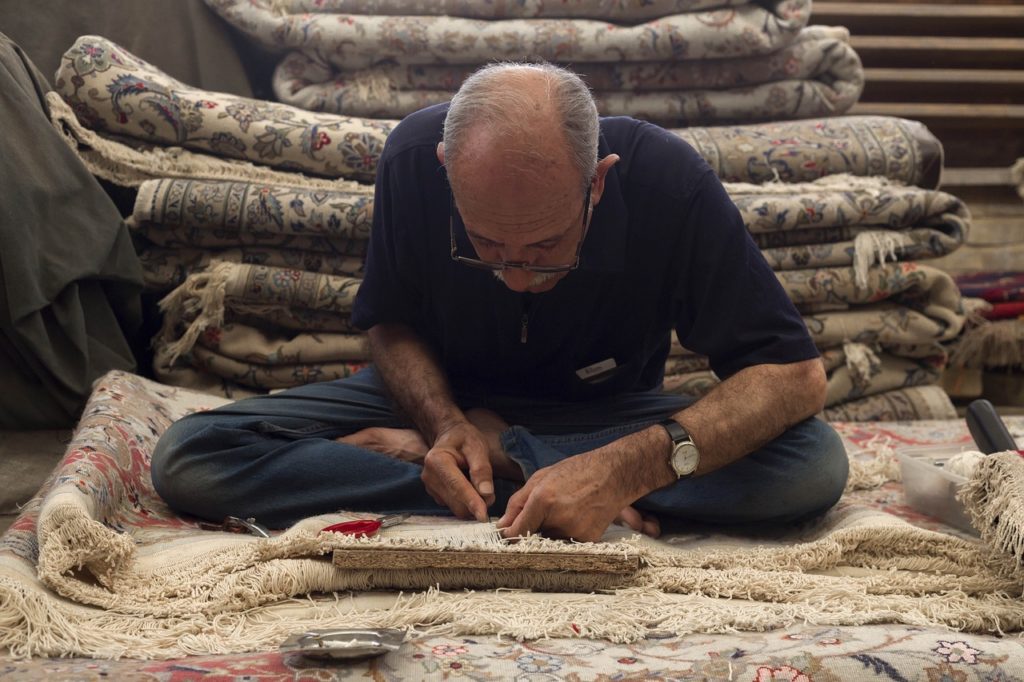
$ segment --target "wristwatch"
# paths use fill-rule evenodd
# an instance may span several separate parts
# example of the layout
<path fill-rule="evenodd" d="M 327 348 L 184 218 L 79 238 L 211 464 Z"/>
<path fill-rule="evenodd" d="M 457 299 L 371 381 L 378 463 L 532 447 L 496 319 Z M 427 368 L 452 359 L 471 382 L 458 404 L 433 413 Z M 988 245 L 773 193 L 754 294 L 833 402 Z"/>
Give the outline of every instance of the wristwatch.
<path fill-rule="evenodd" d="M 674 419 L 668 418 L 658 423 L 667 430 L 672 442 L 672 448 L 668 461 L 679 479 L 691 476 L 697 468 L 700 462 L 700 453 L 694 442 L 687 431 Z"/>

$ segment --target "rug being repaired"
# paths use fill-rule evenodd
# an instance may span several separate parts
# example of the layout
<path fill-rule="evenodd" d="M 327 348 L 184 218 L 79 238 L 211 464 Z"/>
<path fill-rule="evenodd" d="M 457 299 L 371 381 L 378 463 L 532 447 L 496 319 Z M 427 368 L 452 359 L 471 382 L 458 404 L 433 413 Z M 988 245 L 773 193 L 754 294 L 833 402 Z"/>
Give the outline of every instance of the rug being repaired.
<path fill-rule="evenodd" d="M 775 535 L 747 536 L 692 529 L 657 542 L 616 532 L 603 551 L 632 552 L 641 559 L 641 570 L 624 580 L 573 583 L 579 576 L 558 577 L 530 586 L 541 589 L 593 589 L 592 594 L 486 589 L 502 582 L 486 571 L 426 575 L 400 571 L 339 571 L 330 564 L 329 552 L 337 546 L 358 541 L 316 533 L 337 516 L 309 519 L 270 540 L 197 530 L 196 523 L 175 517 L 152 491 L 148 475 L 149 452 L 168 423 L 191 410 L 213 408 L 219 399 L 158 385 L 126 373 L 111 373 L 99 383 L 61 466 L 0 542 L 0 643 L 16 656 L 45 655 L 162 658 L 273 649 L 290 633 L 323 624 L 409 628 L 419 634 L 590 637 L 626 642 L 657 634 L 773 629 L 795 623 L 830 625 L 900 623 L 987 632 L 1024 630 L 1021 575 L 1014 558 L 989 551 L 982 543 L 920 528 L 847 499 L 817 523 Z M 854 467 L 855 480 L 885 480 L 893 462 L 885 457 Z M 419 590 L 401 595 L 364 592 L 385 587 Z M 537 538 L 532 548 L 544 550 L 547 541 Z"/>

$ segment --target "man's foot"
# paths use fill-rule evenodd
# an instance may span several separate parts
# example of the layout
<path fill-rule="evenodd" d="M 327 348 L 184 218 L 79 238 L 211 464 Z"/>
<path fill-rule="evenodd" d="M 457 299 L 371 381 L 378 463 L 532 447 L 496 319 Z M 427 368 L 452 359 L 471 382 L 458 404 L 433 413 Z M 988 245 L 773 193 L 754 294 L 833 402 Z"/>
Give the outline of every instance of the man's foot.
<path fill-rule="evenodd" d="M 430 448 L 418 431 L 414 429 L 371 427 L 337 439 L 337 442 L 351 444 L 405 461 L 422 465 L 425 456 Z"/>
<path fill-rule="evenodd" d="M 660 523 L 656 516 L 644 513 L 631 506 L 628 506 L 622 510 L 614 522 L 623 524 L 635 531 L 654 538 L 659 537 L 661 533 L 660 528 Z"/>
<path fill-rule="evenodd" d="M 521 467 L 506 455 L 500 443 L 500 434 L 509 428 L 509 424 L 502 419 L 498 414 L 490 410 L 482 408 L 473 408 L 465 412 L 467 418 L 482 434 L 488 446 L 491 464 L 494 477 L 520 482 L 525 480 Z"/>

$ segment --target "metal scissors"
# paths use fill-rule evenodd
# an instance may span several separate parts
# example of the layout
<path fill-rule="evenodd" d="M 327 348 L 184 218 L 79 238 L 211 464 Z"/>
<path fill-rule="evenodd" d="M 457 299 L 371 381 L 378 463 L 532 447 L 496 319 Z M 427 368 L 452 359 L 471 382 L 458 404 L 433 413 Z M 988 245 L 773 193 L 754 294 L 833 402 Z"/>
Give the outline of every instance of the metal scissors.
<path fill-rule="evenodd" d="M 387 515 L 376 519 L 365 519 L 342 522 L 330 525 L 322 529 L 322 531 L 333 532 L 361 537 L 371 537 L 382 529 L 398 525 L 410 517 L 409 513 Z"/>
<path fill-rule="evenodd" d="M 214 530 L 238 533 L 249 533 L 258 537 L 265 538 L 270 538 L 271 536 L 267 528 L 258 522 L 252 517 L 244 518 L 233 516 L 227 516 L 221 524 L 210 523 L 201 521 L 198 525 L 205 530 Z"/>

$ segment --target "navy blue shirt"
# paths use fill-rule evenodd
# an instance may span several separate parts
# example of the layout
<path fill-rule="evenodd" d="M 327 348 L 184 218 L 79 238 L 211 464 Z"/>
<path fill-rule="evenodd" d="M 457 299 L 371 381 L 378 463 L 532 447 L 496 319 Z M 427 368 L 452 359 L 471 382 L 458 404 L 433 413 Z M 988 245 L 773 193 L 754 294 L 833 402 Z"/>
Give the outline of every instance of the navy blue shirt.
<path fill-rule="evenodd" d="M 656 126 L 626 117 L 601 118 L 599 158 L 615 152 L 622 159 L 610 169 L 582 249 L 580 266 L 543 294 L 514 293 L 491 274 L 450 260 L 449 193 L 445 171 L 435 156 L 448 105 L 427 108 L 405 118 L 387 139 L 378 168 L 372 231 L 364 278 L 354 305 L 353 322 L 364 330 L 380 323 L 403 323 L 413 328 L 436 353 L 454 390 L 500 395 L 568 400 L 596 399 L 622 392 L 655 389 L 661 385 L 673 327 L 685 347 L 708 356 L 715 373 L 723 379 L 749 365 L 791 363 L 819 356 L 803 322 L 742 223 L 740 215 L 709 166 L 686 142 Z M 576 371 L 611 358 L 617 367 L 596 381 L 581 380 Z M 529 323 L 525 344 L 521 335 L 524 315 Z"/>

